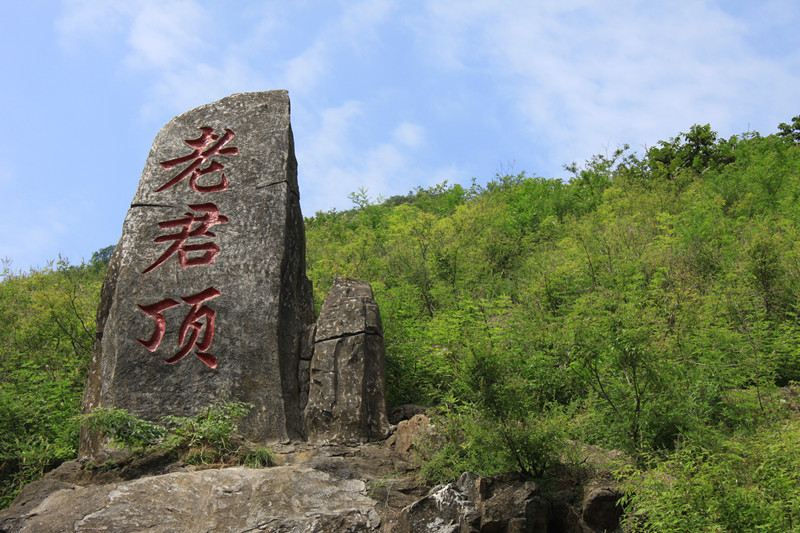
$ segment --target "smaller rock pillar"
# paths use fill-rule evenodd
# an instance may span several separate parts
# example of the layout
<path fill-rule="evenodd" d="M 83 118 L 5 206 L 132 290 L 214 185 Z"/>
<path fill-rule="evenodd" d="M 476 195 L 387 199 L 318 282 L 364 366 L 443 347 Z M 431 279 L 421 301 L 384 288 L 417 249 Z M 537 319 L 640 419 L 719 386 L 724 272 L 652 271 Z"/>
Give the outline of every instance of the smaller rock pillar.
<path fill-rule="evenodd" d="M 369 283 L 340 277 L 335 279 L 333 286 L 324 301 L 318 318 L 310 367 L 310 376 L 305 417 L 308 440 L 315 443 L 355 443 L 382 440 L 389 434 L 385 398 L 385 348 L 380 314 Z"/>

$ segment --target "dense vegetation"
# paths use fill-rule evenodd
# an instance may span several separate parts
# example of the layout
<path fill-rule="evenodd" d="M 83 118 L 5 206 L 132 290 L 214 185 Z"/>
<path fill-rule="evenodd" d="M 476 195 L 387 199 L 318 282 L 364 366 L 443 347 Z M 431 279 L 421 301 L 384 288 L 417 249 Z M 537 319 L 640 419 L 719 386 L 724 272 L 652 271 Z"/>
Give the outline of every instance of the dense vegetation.
<path fill-rule="evenodd" d="M 88 265 L 70 266 L 65 259 L 40 271 L 32 271 L 27 274 L 15 273 L 6 265 L 0 285 L 0 508 L 6 507 L 24 484 L 64 461 L 76 457 L 79 428 L 74 418 L 80 411 L 80 405 L 95 335 L 95 314 L 110 249 L 105 249 L 95 254 Z"/>
<path fill-rule="evenodd" d="M 354 210 L 319 212 L 306 219 L 309 277 L 314 281 L 317 308 L 337 274 L 370 281 L 381 307 L 387 344 L 389 404 L 415 403 L 439 407 L 441 437 L 426 449 L 423 474 L 432 481 L 444 481 L 467 469 L 485 473 L 512 470 L 545 477 L 555 464 L 568 461 L 574 441 L 622 450 L 632 459 L 619 469 L 630 509 L 647 518 L 636 527 L 657 531 L 800 530 L 800 422 L 790 409 L 798 403 L 800 320 L 800 116 L 771 136 L 749 133 L 723 140 L 707 126 L 697 126 L 636 156 L 624 149 L 567 167 L 572 175 L 568 182 L 525 175 L 497 176 L 485 186 L 442 185 L 372 202 L 364 189 L 353 194 Z M 76 414 L 91 343 L 90 324 L 102 272 L 101 260 L 87 265 L 7 277 L 0 287 L 0 391 L 4 411 L 0 413 L 0 489 L 6 500 L 24 479 L 75 453 Z"/>
<path fill-rule="evenodd" d="M 309 271 L 320 300 L 336 274 L 371 281 L 383 315 L 387 345 L 390 404 L 411 402 L 440 407 L 446 414 L 439 422 L 446 439 L 429 451 L 423 473 L 434 481 L 445 481 L 466 469 L 487 473 L 515 469 L 538 477 L 565 456 L 567 439 L 625 451 L 634 461 L 626 470 L 632 508 L 646 512 L 655 530 L 800 530 L 800 463 L 798 457 L 800 422 L 786 415 L 800 376 L 800 299 L 800 116 L 770 137 L 751 133 L 722 140 L 707 124 L 656 145 L 639 157 L 622 150 L 567 167 L 573 175 L 568 182 L 531 176 L 498 176 L 484 187 L 439 186 L 372 203 L 363 190 L 351 196 L 357 207 L 347 212 L 318 213 L 307 220 Z"/>

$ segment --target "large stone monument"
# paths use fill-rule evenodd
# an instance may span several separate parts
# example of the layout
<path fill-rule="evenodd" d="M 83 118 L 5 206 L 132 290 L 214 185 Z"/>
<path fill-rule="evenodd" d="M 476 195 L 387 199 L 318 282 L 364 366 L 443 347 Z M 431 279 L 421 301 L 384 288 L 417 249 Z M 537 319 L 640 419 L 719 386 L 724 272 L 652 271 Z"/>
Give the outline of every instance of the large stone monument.
<path fill-rule="evenodd" d="M 157 421 L 164 415 L 191 416 L 215 402 L 227 399 L 252 403 L 255 407 L 239 427 L 246 438 L 264 443 L 305 438 L 304 417 L 299 404 L 298 366 L 301 340 L 314 322 L 312 289 L 305 272 L 305 239 L 299 197 L 288 94 L 285 90 L 234 95 L 195 109 L 173 119 L 157 134 L 108 270 L 98 313 L 98 333 L 83 410 L 99 406 L 123 408 L 142 418 Z M 95 454 L 101 444 L 95 436 L 85 434 L 81 443 L 82 456 Z"/>

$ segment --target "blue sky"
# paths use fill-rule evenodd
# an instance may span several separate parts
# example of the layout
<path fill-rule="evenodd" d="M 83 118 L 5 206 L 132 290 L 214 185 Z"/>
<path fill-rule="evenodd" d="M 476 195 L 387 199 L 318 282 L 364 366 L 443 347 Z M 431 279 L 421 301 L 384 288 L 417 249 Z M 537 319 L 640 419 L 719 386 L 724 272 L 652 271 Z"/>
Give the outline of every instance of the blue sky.
<path fill-rule="evenodd" d="M 372 197 L 404 194 L 415 187 L 442 183 L 484 183 L 498 172 L 525 172 L 545 177 L 567 177 L 562 165 L 615 149 L 626 142 L 638 150 L 705 122 L 725 137 L 750 130 L 768 134 L 800 112 L 800 4 L 797 0 L 733 1 L 436 0 L 306 1 L 100 0 L 4 1 L 4 30 L 0 35 L 0 107 L 5 133 L 0 149 L 0 258 L 10 259 L 13 271 L 43 266 L 61 254 L 75 264 L 117 240 L 155 133 L 174 115 L 233 93 L 275 89 L 290 90 L 303 213 L 350 208 L 349 194 L 364 186 Z"/>

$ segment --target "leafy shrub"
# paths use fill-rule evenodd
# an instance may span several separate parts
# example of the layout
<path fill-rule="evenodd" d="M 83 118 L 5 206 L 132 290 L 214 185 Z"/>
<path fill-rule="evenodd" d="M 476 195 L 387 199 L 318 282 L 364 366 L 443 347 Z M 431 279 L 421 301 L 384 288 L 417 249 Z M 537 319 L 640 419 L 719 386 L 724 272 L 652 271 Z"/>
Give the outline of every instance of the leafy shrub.
<path fill-rule="evenodd" d="M 151 423 L 136 417 L 124 409 L 99 407 L 88 413 L 76 417 L 81 424 L 86 424 L 89 430 L 102 431 L 104 435 L 110 438 L 113 444 L 123 447 L 147 447 L 162 441 L 166 435 L 167 429 L 163 426 Z"/>
<path fill-rule="evenodd" d="M 556 411 L 548 411 L 534 414 L 524 420 L 504 420 L 486 417 L 472 408 L 464 408 L 457 412 L 452 412 L 435 420 L 437 432 L 420 445 L 419 454 L 422 461 L 421 474 L 430 483 L 441 483 L 453 481 L 467 470 L 483 475 L 491 475 L 506 472 L 515 471 L 530 477 L 542 477 L 550 467 L 559 462 L 560 453 L 564 450 L 564 422 Z"/>
<path fill-rule="evenodd" d="M 800 421 L 796 420 L 764 429 L 752 435 L 738 435 L 715 442 L 713 448 L 688 440 L 651 470 L 636 469 L 622 473 L 626 480 L 626 503 L 631 515 L 629 522 L 637 521 L 636 530 L 652 533 L 663 532 L 725 531 L 738 532 L 763 531 L 800 531 L 800 447 Z"/>
<path fill-rule="evenodd" d="M 167 416 L 163 418 L 170 428 L 170 436 L 167 442 L 170 446 L 181 447 L 210 447 L 222 452 L 232 451 L 232 437 L 241 419 L 253 408 L 252 404 L 230 401 L 222 401 L 214 404 L 193 417 L 185 417 Z"/>

